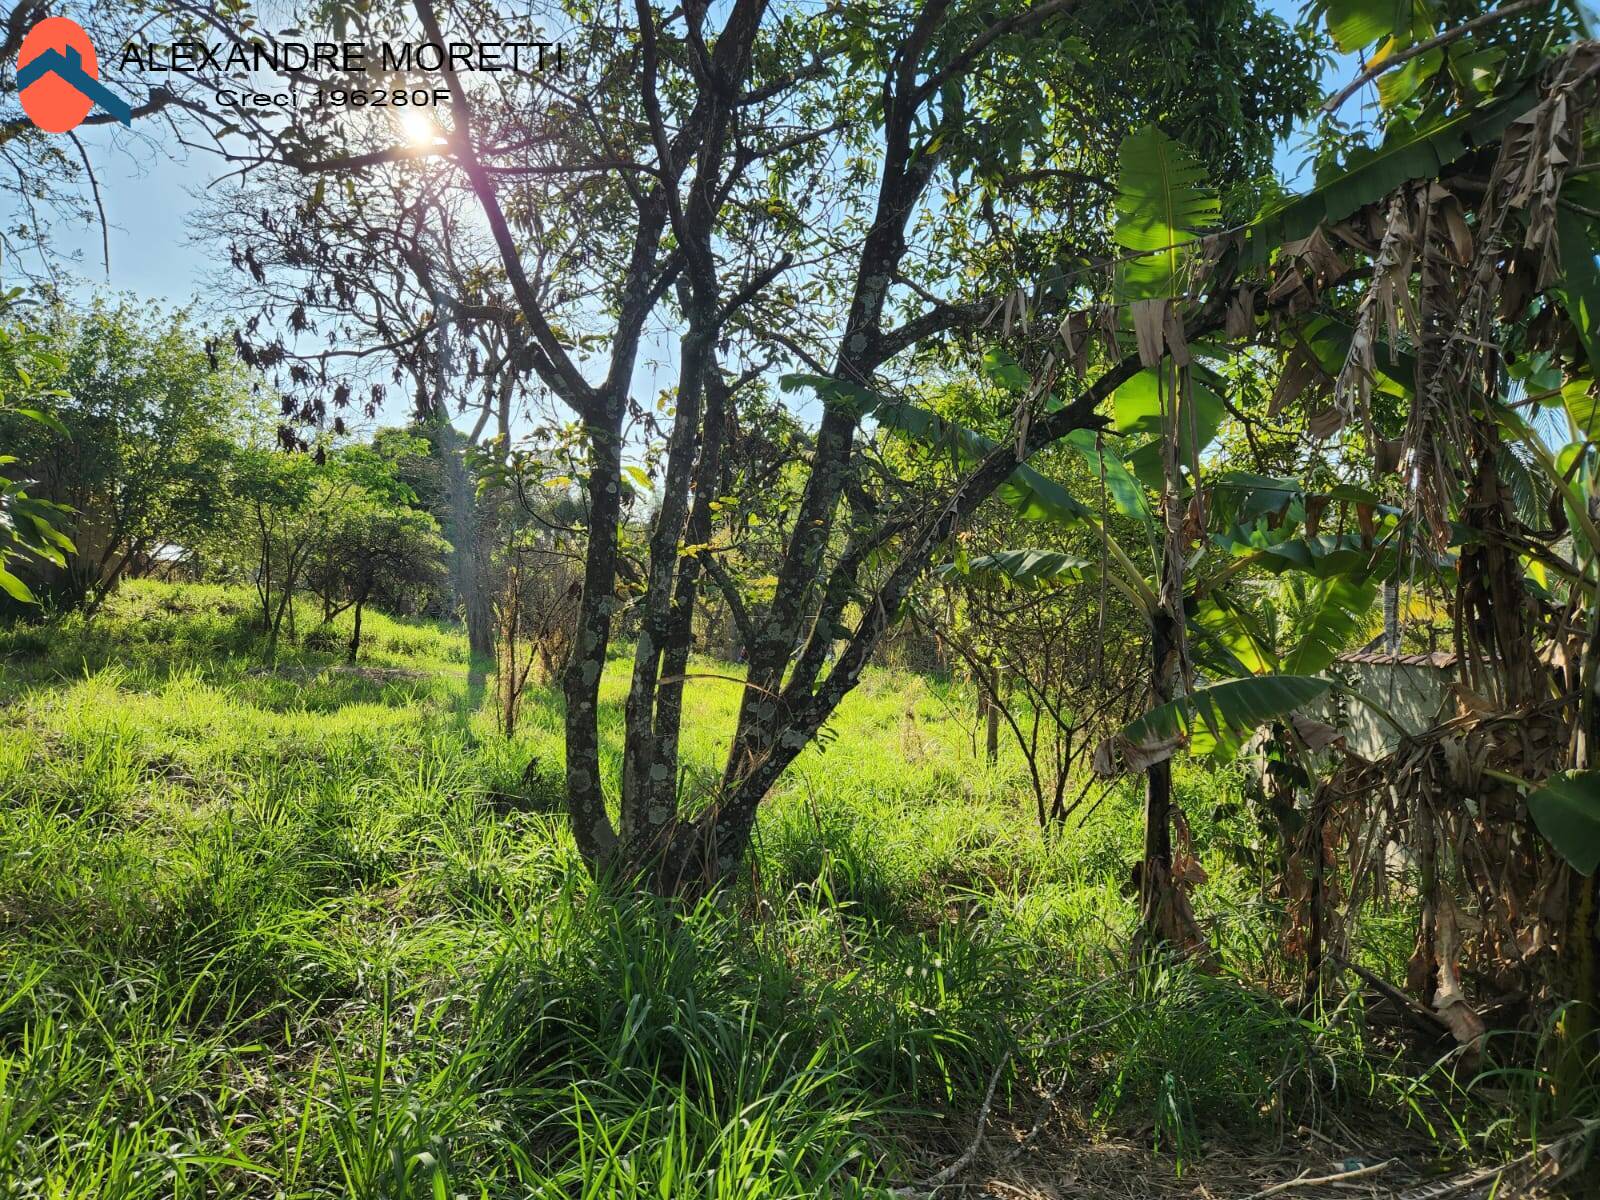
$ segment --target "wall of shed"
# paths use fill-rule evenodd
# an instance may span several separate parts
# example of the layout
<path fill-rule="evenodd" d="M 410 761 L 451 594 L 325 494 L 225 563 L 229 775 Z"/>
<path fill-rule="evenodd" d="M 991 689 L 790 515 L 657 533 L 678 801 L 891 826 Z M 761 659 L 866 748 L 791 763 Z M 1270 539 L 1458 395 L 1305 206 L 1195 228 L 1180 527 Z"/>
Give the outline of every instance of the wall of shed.
<path fill-rule="evenodd" d="M 1409 732 L 1415 734 L 1433 726 L 1449 713 L 1451 672 L 1434 666 L 1393 663 L 1341 663 L 1334 670 L 1349 683 L 1352 690 L 1378 704 Z M 1369 706 L 1338 694 L 1325 699 L 1317 716 L 1345 732 L 1349 749 L 1369 760 L 1380 758 L 1394 750 L 1400 737 L 1396 730 Z"/>

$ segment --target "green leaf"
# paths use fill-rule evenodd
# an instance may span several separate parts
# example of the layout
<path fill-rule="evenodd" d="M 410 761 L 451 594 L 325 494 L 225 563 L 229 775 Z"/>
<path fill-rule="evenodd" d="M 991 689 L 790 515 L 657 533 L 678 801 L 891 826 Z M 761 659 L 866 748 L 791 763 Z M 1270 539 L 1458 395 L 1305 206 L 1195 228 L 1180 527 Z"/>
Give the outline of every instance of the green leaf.
<path fill-rule="evenodd" d="M 1226 654 L 1219 660 L 1227 665 L 1220 673 L 1238 672 L 1259 675 L 1274 673 L 1279 669 L 1269 641 L 1253 614 L 1223 594 L 1204 596 L 1193 604 L 1190 619 L 1191 628 L 1200 634 L 1198 641 L 1211 643 Z"/>
<path fill-rule="evenodd" d="M 782 391 L 792 392 L 805 388 L 813 389 L 826 405 L 837 406 L 853 413 L 858 419 L 869 414 L 879 407 L 889 402 L 878 393 L 850 382 L 837 380 L 825 376 L 803 373 L 781 375 L 779 382 Z"/>
<path fill-rule="evenodd" d="M 1354 333 L 1353 326 L 1334 317 L 1318 317 L 1306 323 L 1300 330 L 1300 336 L 1329 377 L 1336 377 L 1344 365 Z M 1416 356 L 1380 337 L 1374 345 L 1374 366 L 1380 390 L 1399 396 L 1410 396 L 1418 370 Z"/>
<path fill-rule="evenodd" d="M 1095 520 L 1092 511 L 1078 501 L 1059 484 L 1026 465 L 1020 465 L 997 490 L 998 497 L 1026 520 L 1047 520 L 1062 524 Z"/>
<path fill-rule="evenodd" d="M 1593 373 L 1600 379 L 1600 267 L 1596 264 L 1595 246 L 1586 221 L 1563 206 L 1558 206 L 1556 223 L 1563 277 L 1560 288 L 1564 308 L 1582 343 Z M 1589 421 L 1579 423 L 1587 436 L 1592 436 L 1592 410 Z"/>
<path fill-rule="evenodd" d="M 1345 577 L 1336 577 L 1322 582 L 1317 589 L 1305 631 L 1299 642 L 1284 660 L 1283 669 L 1287 674 L 1309 676 L 1323 671 L 1345 647 L 1360 628 L 1378 590 L 1378 584 L 1371 580 L 1357 582 Z"/>
<path fill-rule="evenodd" d="M 1323 10 L 1328 30 L 1340 52 L 1349 54 L 1400 32 L 1409 35 L 1412 21 L 1412 0 L 1326 0 Z"/>
<path fill-rule="evenodd" d="M 962 578 L 987 586 L 1007 584 L 1031 588 L 1081 580 L 1094 565 L 1085 560 L 1058 552 L 1039 549 L 1015 549 L 1001 551 L 971 559 L 964 564 L 948 564 L 939 569 L 938 574 L 946 578 Z"/>
<path fill-rule="evenodd" d="M 1553 777 L 1526 797 L 1526 803 L 1535 824 L 1557 852 L 1580 874 L 1590 877 L 1600 865 L 1600 771 L 1566 771 Z"/>
<path fill-rule="evenodd" d="M 980 434 L 948 421 L 931 411 L 908 402 L 885 402 L 873 413 L 879 423 L 929 447 L 947 452 L 958 465 L 971 466 L 995 447 L 996 443 Z"/>
<path fill-rule="evenodd" d="M 1161 458 L 1164 434 L 1159 399 L 1157 374 L 1153 369 L 1140 372 L 1116 390 L 1113 397 L 1114 427 L 1120 433 L 1149 437 L 1153 439 L 1128 453 L 1126 461 L 1131 471 L 1150 488 L 1159 490 L 1163 485 Z M 1188 464 L 1214 439 L 1226 413 L 1222 399 L 1209 383 L 1217 376 L 1201 367 L 1191 367 L 1190 409 L 1187 415 L 1180 414 L 1178 424 L 1180 464 Z"/>
<path fill-rule="evenodd" d="M 1185 148 L 1152 125 L 1145 125 L 1126 137 L 1121 144 L 1114 238 L 1119 247 L 1142 254 L 1122 265 L 1121 277 L 1124 299 L 1170 298 L 1179 294 L 1185 248 L 1198 239 L 1200 232 L 1217 224 L 1221 214 L 1216 192 L 1208 184 L 1203 169 Z"/>
<path fill-rule="evenodd" d="M 26 584 L 2 565 L 0 565 L 0 589 L 21 603 L 37 603 L 36 598 Z"/>
<path fill-rule="evenodd" d="M 1164 426 L 1161 414 L 1160 393 L 1160 378 L 1154 369 L 1146 369 L 1135 375 L 1117 388 L 1113 394 L 1113 428 L 1118 433 L 1128 435 L 1161 436 Z"/>
<path fill-rule="evenodd" d="M 61 436 L 70 439 L 71 435 L 69 430 L 55 415 L 43 410 L 32 408 L 20 407 L 13 410 L 17 414 L 46 426 Z"/>
<path fill-rule="evenodd" d="M 1592 379 L 1578 379 L 1569 382 L 1561 388 L 1560 400 L 1572 422 L 1574 429 L 1585 440 L 1593 440 L 1600 431 L 1600 397 L 1595 396 Z"/>
<path fill-rule="evenodd" d="M 1304 487 L 1299 481 L 1286 477 L 1274 477 L 1241 471 L 1227 471 L 1209 477 L 1208 486 L 1214 500 L 1213 511 L 1220 515 L 1226 513 L 1233 523 L 1249 525 L 1260 517 L 1279 514 L 1298 502 L 1304 503 Z"/>
<path fill-rule="evenodd" d="M 1549 351 L 1535 351 L 1518 357 L 1515 362 L 1507 364 L 1507 374 L 1510 379 L 1521 382 L 1527 392 L 1545 392 L 1560 388 L 1565 378 L 1562 368 Z"/>
<path fill-rule="evenodd" d="M 976 432 L 954 424 L 923 408 L 904 402 L 884 403 L 875 414 L 881 423 L 927 445 L 947 449 L 959 464 L 971 465 L 993 450 L 998 443 Z M 1068 523 L 1093 519 L 1092 511 L 1076 500 L 1061 486 L 1025 464 L 1019 464 L 997 490 L 996 495 L 1023 518 Z"/>
<path fill-rule="evenodd" d="M 1391 110 L 1409 99 L 1444 65 L 1444 50 L 1440 48 L 1421 54 L 1405 63 L 1402 67 L 1380 76 L 1377 82 L 1381 107 Z"/>
<path fill-rule="evenodd" d="M 1498 142 L 1505 129 L 1536 102 L 1540 95 L 1535 81 L 1529 80 L 1516 93 L 1416 131 L 1403 132 L 1395 142 L 1353 155 L 1343 170 L 1308 193 L 1275 205 L 1258 216 L 1248 229 L 1243 266 L 1263 266 L 1282 243 L 1304 237 L 1325 222 L 1338 222 L 1411 180 L 1436 177 L 1442 169 L 1479 148 Z"/>
<path fill-rule="evenodd" d="M 1031 380 L 1012 354 L 1003 348 L 991 347 L 983 353 L 982 368 L 986 377 L 995 384 L 1014 394 L 1025 394 L 1031 386 Z"/>
<path fill-rule="evenodd" d="M 1072 432 L 1065 440 L 1084 460 L 1097 480 L 1103 477 L 1107 494 L 1113 507 L 1123 515 L 1137 519 L 1147 525 L 1153 524 L 1153 518 L 1144 487 L 1133 475 L 1120 455 L 1099 445 L 1095 430 L 1080 429 Z"/>
<path fill-rule="evenodd" d="M 1273 541 L 1257 532 L 1248 537 L 1220 534 L 1213 535 L 1213 544 L 1238 556 L 1249 557 L 1253 563 L 1274 574 L 1289 570 L 1298 571 L 1320 579 L 1348 576 L 1381 575 L 1393 567 L 1395 554 L 1392 548 L 1364 547 L 1360 538 L 1355 534 L 1299 536 Z"/>
<path fill-rule="evenodd" d="M 1261 723 L 1282 716 L 1312 701 L 1333 687 L 1332 681 L 1323 678 L 1273 674 L 1231 680 L 1196 689 L 1186 696 L 1152 710 L 1123 729 L 1122 736 L 1136 745 L 1158 744 L 1179 737 L 1187 739 L 1191 754 L 1221 753 L 1229 757 Z"/>
<path fill-rule="evenodd" d="M 1113 395 L 1113 423 L 1117 432 L 1132 436 L 1161 437 L 1164 431 L 1157 371 L 1142 370 L 1116 389 Z M 1217 390 L 1222 382 L 1214 373 L 1202 367 L 1191 367 L 1192 375 L 1191 395 L 1193 423 L 1198 427 L 1200 450 L 1211 440 L 1225 413 L 1225 408 Z M 1190 440 L 1188 428 L 1180 428 L 1185 458 L 1190 453 Z M 1179 426 L 1187 426 L 1190 422 L 1184 419 Z"/>

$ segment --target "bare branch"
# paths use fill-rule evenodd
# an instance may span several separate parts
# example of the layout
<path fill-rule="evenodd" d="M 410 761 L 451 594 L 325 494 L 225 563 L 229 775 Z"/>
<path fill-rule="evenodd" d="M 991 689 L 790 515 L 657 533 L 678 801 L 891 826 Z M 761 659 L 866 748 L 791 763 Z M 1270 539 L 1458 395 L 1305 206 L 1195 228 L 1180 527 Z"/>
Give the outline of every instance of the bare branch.
<path fill-rule="evenodd" d="M 535 362 L 548 383 L 578 413 L 586 417 L 596 411 L 597 399 L 595 391 L 573 364 L 548 321 L 528 279 L 489 173 L 484 169 L 473 144 L 471 107 L 459 77 L 452 67 L 443 69 L 457 115 L 453 141 L 459 159 L 479 200 L 518 303 L 536 341 Z M 416 10 L 429 38 L 438 44 L 444 41 L 431 0 L 417 0 Z"/>

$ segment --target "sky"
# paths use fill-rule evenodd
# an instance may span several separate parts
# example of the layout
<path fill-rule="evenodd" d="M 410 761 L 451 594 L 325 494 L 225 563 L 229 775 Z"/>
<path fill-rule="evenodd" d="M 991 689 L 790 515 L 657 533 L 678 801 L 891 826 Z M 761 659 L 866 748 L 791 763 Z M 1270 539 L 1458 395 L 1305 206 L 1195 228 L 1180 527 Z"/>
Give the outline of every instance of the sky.
<path fill-rule="evenodd" d="M 217 160 L 201 153 L 178 158 L 163 154 L 148 155 L 120 148 L 117 131 L 105 126 L 80 128 L 80 134 L 100 175 L 110 227 L 110 273 L 103 264 L 100 228 L 76 229 L 64 242 L 82 253 L 80 273 L 87 285 L 133 291 L 142 296 L 181 305 L 209 292 L 207 277 L 214 248 L 194 243 L 189 224 L 197 193 L 203 192 L 217 172 Z M 1281 145 L 1276 166 L 1287 180 L 1299 178 L 1299 157 L 1293 136 Z M 1267 8 L 1292 21 L 1301 0 L 1268 0 Z M 1353 72 L 1352 60 L 1329 71 L 1324 82 L 1330 87 Z"/>
<path fill-rule="evenodd" d="M 97 169 L 109 224 L 109 273 L 102 259 L 100 227 L 74 229 L 61 240 L 81 253 L 78 269 L 83 289 L 128 292 L 173 305 L 196 304 L 200 318 L 227 312 L 225 293 L 220 297 L 214 280 L 224 276 L 215 259 L 217 248 L 197 240 L 190 224 L 200 196 L 220 169 L 216 158 L 202 153 L 178 157 L 120 138 L 110 127 L 82 127 L 79 132 Z M 671 350 L 660 345 L 645 355 L 656 362 L 643 364 L 634 384 L 640 396 L 651 396 L 671 378 L 658 364 Z M 1279 148 L 1276 164 L 1280 174 L 1294 186 L 1304 181 L 1298 135 L 1291 135 Z M 1354 57 L 1345 56 L 1325 71 L 1324 90 L 1331 91 L 1356 72 Z M 1292 23 L 1302 0 L 1267 0 L 1266 7 Z M 390 401 L 397 409 L 380 417 L 390 423 L 404 419 L 403 400 Z"/>

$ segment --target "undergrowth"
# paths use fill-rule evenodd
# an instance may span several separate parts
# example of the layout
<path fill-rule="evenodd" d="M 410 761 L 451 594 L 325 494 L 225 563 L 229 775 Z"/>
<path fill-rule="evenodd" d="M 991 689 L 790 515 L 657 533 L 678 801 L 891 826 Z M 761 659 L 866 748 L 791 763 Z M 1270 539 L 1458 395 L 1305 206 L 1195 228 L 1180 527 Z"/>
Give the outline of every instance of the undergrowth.
<path fill-rule="evenodd" d="M 881 1195 L 959 1153 L 992 1078 L 1000 1107 L 1029 1116 L 1044 1091 L 1088 1130 L 1131 1130 L 1183 1161 L 1213 1136 L 1264 1137 L 1333 1112 L 1432 1119 L 1434 1093 L 1363 1040 L 1349 1011 L 1321 1023 L 1299 1019 L 1273 994 L 1290 974 L 1269 949 L 1278 912 L 1209 817 L 1238 786 L 1229 776 L 1185 770 L 1179 784 L 1209 876 L 1196 902 L 1224 968 L 1131 970 L 1128 870 L 1137 852 L 1137 797 L 1117 791 L 1080 828 L 1041 838 L 1021 800 L 1019 764 L 981 765 L 960 687 L 875 671 L 787 776 L 760 823 L 751 877 L 735 893 L 684 911 L 593 884 L 560 817 L 560 728 L 556 697 L 533 688 L 516 738 L 495 734 L 487 682 L 470 671 L 462 636 L 447 627 L 368 614 L 363 674 L 335 670 L 337 641 L 259 671 L 248 595 L 219 587 L 129 585 L 98 618 L 0 632 L 0 1188 L 5 1197 L 327 1196 L 778 1197 Z M 737 685 L 704 676 L 689 684 L 684 739 L 690 774 L 714 772 L 731 730 Z M 1432 1127 L 1443 1143 L 1471 1147 L 1486 1128 L 1508 1145 L 1527 1130 L 1473 1117 L 1477 1098 L 1448 1094 L 1456 1119 Z M 609 770 L 617 770 L 622 678 L 607 676 Z M 1366 951 L 1378 965 L 1400 951 L 1380 922 Z"/>

